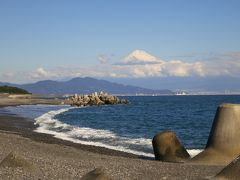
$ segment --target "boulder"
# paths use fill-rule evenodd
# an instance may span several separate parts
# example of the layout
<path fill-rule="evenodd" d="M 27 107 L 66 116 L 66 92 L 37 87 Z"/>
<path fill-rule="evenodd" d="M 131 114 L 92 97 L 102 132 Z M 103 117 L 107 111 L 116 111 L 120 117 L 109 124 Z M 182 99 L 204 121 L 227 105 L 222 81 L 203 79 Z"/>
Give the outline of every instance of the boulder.
<path fill-rule="evenodd" d="M 116 104 L 116 101 L 113 96 L 106 96 L 105 99 L 105 103 L 108 104 Z"/>
<path fill-rule="evenodd" d="M 235 159 L 228 165 L 218 173 L 215 177 L 217 179 L 225 179 L 238 180 L 240 177 L 240 156 L 239 156 Z"/>
<path fill-rule="evenodd" d="M 128 104 L 128 101 L 125 99 L 121 99 L 120 102 L 121 100 L 121 104 Z"/>
<path fill-rule="evenodd" d="M 90 100 L 90 98 L 86 95 L 84 95 L 83 100 L 85 103 L 86 105 Z"/>
<path fill-rule="evenodd" d="M 218 165 L 227 165 L 240 154 L 240 104 L 223 104 L 218 107 L 211 130 L 205 150 L 193 158 L 188 162 L 192 163 L 196 163 Z"/>
<path fill-rule="evenodd" d="M 112 179 L 108 177 L 108 176 L 103 169 L 104 168 L 98 168 L 94 169 L 93 171 L 91 171 L 83 176 L 81 179 L 82 180 L 110 180 Z"/>
<path fill-rule="evenodd" d="M 164 131 L 155 135 L 152 141 L 153 148 L 155 156 L 155 159 L 158 160 L 172 162 L 183 162 L 190 158 L 190 156 L 184 147 L 177 138 L 175 133 L 174 133 L 170 131 Z"/>
<path fill-rule="evenodd" d="M 98 96 L 95 96 L 95 104 L 99 106 L 99 105 L 103 105 L 104 103 L 104 102 L 100 100 Z"/>

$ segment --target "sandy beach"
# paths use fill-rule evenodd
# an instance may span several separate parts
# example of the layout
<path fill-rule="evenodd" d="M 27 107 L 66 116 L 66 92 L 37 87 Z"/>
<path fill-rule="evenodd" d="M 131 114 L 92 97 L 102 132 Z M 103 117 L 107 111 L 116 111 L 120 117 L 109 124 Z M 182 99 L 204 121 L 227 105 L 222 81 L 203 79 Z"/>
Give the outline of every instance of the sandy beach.
<path fill-rule="evenodd" d="M 104 148 L 77 144 L 55 138 L 50 135 L 33 132 L 36 127 L 33 120 L 20 117 L 13 114 L 5 114 L 1 113 L 0 118 L 0 179 L 80 179 L 82 176 L 96 168 L 102 168 L 106 175 L 112 179 L 185 179 L 203 179 L 213 177 L 224 167 L 220 166 L 196 165 L 190 164 L 170 163 L 157 161 L 118 151 L 115 151 Z M 7 167 L 2 161 L 11 152 L 18 161 L 22 162 L 20 166 L 15 166 L 15 162 L 10 162 Z M 0 103 L 1 106 L 12 105 L 18 105 L 22 103 L 22 100 L 19 101 L 15 100 L 8 104 L 6 99 Z M 38 101 L 34 99 L 34 103 L 28 103 L 31 104 L 38 103 Z M 39 101 L 40 103 L 45 101 Z"/>

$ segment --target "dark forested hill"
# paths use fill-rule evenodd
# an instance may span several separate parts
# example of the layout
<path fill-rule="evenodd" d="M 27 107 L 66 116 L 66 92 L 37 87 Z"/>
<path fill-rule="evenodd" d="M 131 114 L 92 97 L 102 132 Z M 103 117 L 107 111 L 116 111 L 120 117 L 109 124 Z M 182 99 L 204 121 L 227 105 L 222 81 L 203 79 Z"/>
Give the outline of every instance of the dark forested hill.
<path fill-rule="evenodd" d="M 0 86 L 0 93 L 16 94 L 31 94 L 29 92 L 23 89 L 15 87 L 9 86 Z"/>

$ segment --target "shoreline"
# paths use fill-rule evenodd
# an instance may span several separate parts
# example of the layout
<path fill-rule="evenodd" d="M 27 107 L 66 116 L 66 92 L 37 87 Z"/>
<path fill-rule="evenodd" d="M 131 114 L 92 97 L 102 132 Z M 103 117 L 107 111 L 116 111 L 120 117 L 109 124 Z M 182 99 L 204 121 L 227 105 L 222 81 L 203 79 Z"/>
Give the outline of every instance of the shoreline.
<path fill-rule="evenodd" d="M 86 151 L 102 154 L 114 156 L 118 156 L 132 158 L 137 158 L 153 160 L 153 159 L 136 155 L 129 153 L 110 149 L 102 147 L 87 145 L 76 143 L 70 141 L 64 140 L 57 138 L 50 134 L 41 133 L 33 131 L 39 126 L 35 125 L 34 124 L 34 120 L 23 117 L 21 117 L 15 114 L 11 114 L 3 115 L 0 112 L 0 129 L 1 133 L 3 131 L 11 134 L 11 133 L 20 135 L 23 137 L 28 138 L 34 141 L 39 142 L 51 144 L 60 144 L 64 146 L 68 146 L 72 147 Z"/>
<path fill-rule="evenodd" d="M 30 119 L 23 116 L 21 114 L 7 114 L 7 118 L 10 118 L 12 121 L 11 116 L 15 116 L 14 117 L 18 116 L 22 123 L 21 122 L 22 129 L 26 126 L 31 128 L 32 133 L 34 133 L 35 135 L 27 135 L 26 132 L 22 132 L 24 137 L 28 137 L 30 138 L 36 136 L 36 135 L 36 133 L 42 135 L 48 136 L 52 138 L 56 141 L 57 140 L 62 142 L 58 142 L 61 143 L 66 144 L 73 143 L 69 146 L 73 146 L 77 147 L 76 144 L 80 144 L 82 146 L 86 146 L 87 148 L 78 147 L 78 148 L 90 150 L 94 148 L 88 148 L 91 147 L 101 148 L 102 149 L 97 152 L 105 154 L 110 151 L 114 151 L 116 153 L 110 153 L 115 155 L 116 156 L 120 156 L 136 158 L 152 160 L 155 160 L 153 150 L 148 152 L 139 151 L 135 151 L 131 149 L 128 149 L 118 148 L 115 146 L 109 146 L 105 144 L 95 144 L 94 142 L 88 141 L 82 141 L 70 137 L 70 138 L 58 134 L 58 132 L 53 131 L 42 128 L 42 127 L 34 123 L 38 120 L 37 119 L 42 117 L 42 115 L 48 114 L 47 110 L 46 113 L 41 114 Z M 187 150 L 191 157 L 195 157 L 194 156 L 202 151 L 202 149 L 187 149 Z M 61 106 L 64 109 L 55 110 L 49 110 L 51 111 L 51 115 L 49 116 L 52 116 L 52 111 L 57 111 L 57 115 L 58 114 L 60 110 L 64 110 L 65 112 L 65 107 L 69 110 L 70 106 L 64 106 L 65 105 Z M 0 109 L 0 120 L 1 118 L 1 107 Z M 50 105 L 42 105 L 45 106 L 52 106 Z M 36 105 L 32 105 L 34 106 L 38 106 L 38 104 Z M 0 123 L 0 129 L 1 127 L 1 121 Z M 43 140 L 46 139 L 43 136 Z M 17 124 L 15 123 L 13 122 L 13 124 Z M 14 110 L 13 112 L 9 112 L 14 113 Z M 46 143 L 48 143 L 47 140 Z M 34 118 L 37 117 L 36 119 Z"/>
<path fill-rule="evenodd" d="M 200 179 L 208 177 L 212 177 L 222 169 L 222 166 L 195 165 L 191 164 L 185 164 L 162 162 L 128 153 L 95 146 L 79 144 L 63 140 L 56 138 L 52 135 L 35 132 L 33 130 L 37 128 L 32 119 L 25 118 L 12 114 L 4 114 L 0 111 L 0 147 L 5 147 L 0 149 L 0 163 L 9 152 L 12 152 L 32 163 L 34 168 L 40 169 L 40 172 L 30 170 L 25 167 L 15 168 L 4 168 L 0 166 L 0 178 L 7 179 L 14 179 L 18 177 L 27 177 L 34 180 L 36 176 L 42 179 L 56 179 L 61 178 L 74 179 L 78 179 L 90 171 L 98 167 L 102 167 L 107 174 L 113 179 L 195 179 Z M 16 103 L 11 105 L 17 106 L 22 104 Z M 3 105 L 0 107 L 5 107 L 9 105 Z"/>
<path fill-rule="evenodd" d="M 154 160 L 154 158 L 148 157 L 143 156 L 130 153 L 106 148 L 107 147 L 102 147 L 82 144 L 80 143 L 76 143 L 54 137 L 54 135 L 38 132 L 33 131 L 36 130 L 38 126 L 34 124 L 34 120 L 32 119 L 27 118 L 14 114 L 1 114 L 2 112 L 0 111 L 0 130 L 5 130 L 10 131 L 16 133 L 18 133 L 24 137 L 30 138 L 31 139 L 37 141 L 48 143 L 56 143 L 74 147 L 84 150 L 97 153 L 118 156 L 134 158 L 138 158 L 145 159 Z M 55 99 L 38 99 L 32 98 L 28 99 L 24 98 L 2 98 L 1 96 L 0 106 L 0 110 L 4 107 L 12 106 L 29 105 L 64 105 L 60 102 L 63 100 Z M 64 104 L 67 105 L 69 104 Z"/>

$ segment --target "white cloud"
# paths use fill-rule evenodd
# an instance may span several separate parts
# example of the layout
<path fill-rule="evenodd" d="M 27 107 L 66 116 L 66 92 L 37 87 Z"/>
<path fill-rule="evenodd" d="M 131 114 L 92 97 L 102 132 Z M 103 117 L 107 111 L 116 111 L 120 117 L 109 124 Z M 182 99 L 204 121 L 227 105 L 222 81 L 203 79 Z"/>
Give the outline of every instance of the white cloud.
<path fill-rule="evenodd" d="M 196 75 L 203 76 L 204 74 L 203 64 L 199 62 L 188 63 L 179 60 L 165 61 L 144 51 L 140 50 L 135 50 L 122 60 L 121 59 L 120 63 L 115 64 L 115 66 L 120 66 L 124 65 L 123 67 L 129 76 L 137 78 L 142 77 L 167 76 L 176 76 L 180 77 Z"/>
<path fill-rule="evenodd" d="M 174 61 L 165 62 L 163 63 L 162 68 L 162 69 L 161 73 L 166 76 L 172 76 L 183 77 L 190 76 L 194 75 L 203 76 L 205 75 L 204 70 L 204 66 L 201 62 L 189 63 L 184 62 L 177 60 L 172 60 Z"/>
<path fill-rule="evenodd" d="M 207 59 L 204 64 L 205 64 L 205 70 L 207 75 L 215 76 L 219 76 L 223 75 L 228 76 L 240 76 L 240 52 L 230 52 L 232 53 L 221 54 L 215 55 Z"/>
<path fill-rule="evenodd" d="M 36 75 L 39 76 L 44 76 L 44 77 L 48 75 L 49 73 L 45 70 L 42 68 L 38 68 L 36 71 Z"/>
<path fill-rule="evenodd" d="M 8 73 L 4 73 L 3 72 L 2 77 L 8 79 L 14 77 L 14 73 L 10 72 L 6 72 Z"/>
<path fill-rule="evenodd" d="M 98 61 L 102 64 L 107 64 L 109 60 L 108 56 L 104 54 L 98 54 L 97 57 Z"/>
<path fill-rule="evenodd" d="M 81 67 L 76 67 L 72 68 L 66 67 L 60 67 L 52 69 L 45 69 L 41 67 L 37 68 L 35 71 L 29 72 L 17 72 L 8 74 L 4 74 L 0 75 L 0 80 L 13 82 L 19 81 L 32 82 L 40 80 L 51 79 L 55 80 L 59 79 L 63 79 L 75 77 L 84 77 L 88 76 L 98 78 L 110 77 L 117 78 L 132 78 L 155 77 L 180 77 L 203 76 L 207 77 L 212 76 L 231 76 L 240 77 L 240 53 L 231 53 L 212 56 L 207 59 L 196 61 L 188 62 L 180 60 L 174 60 L 166 61 L 144 52 L 135 51 L 135 53 L 131 53 L 127 58 L 123 58 L 120 63 L 116 64 L 103 63 L 97 66 Z M 104 55 L 102 58 L 104 61 Z"/>
<path fill-rule="evenodd" d="M 61 70 L 60 69 L 48 70 L 45 69 L 41 67 L 40 67 L 35 70 L 36 71 L 22 73 L 23 76 L 27 76 L 28 81 L 33 81 L 33 80 L 35 81 L 49 79 L 57 79 L 63 76 L 65 75 L 61 72 Z"/>

